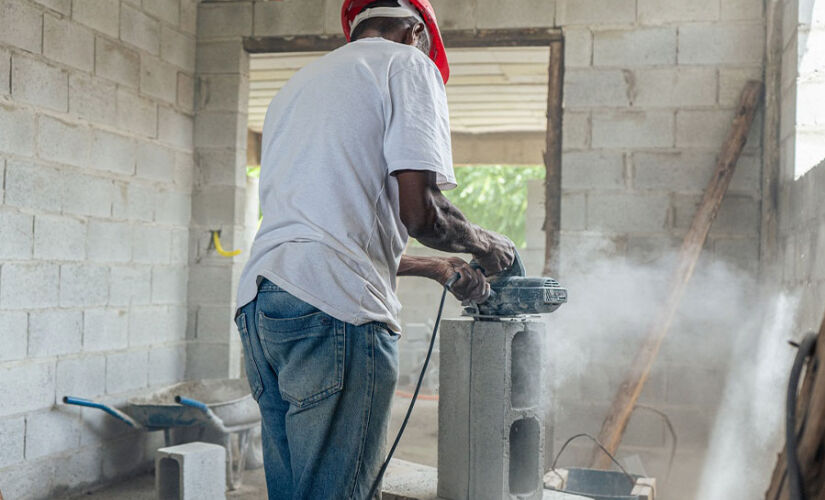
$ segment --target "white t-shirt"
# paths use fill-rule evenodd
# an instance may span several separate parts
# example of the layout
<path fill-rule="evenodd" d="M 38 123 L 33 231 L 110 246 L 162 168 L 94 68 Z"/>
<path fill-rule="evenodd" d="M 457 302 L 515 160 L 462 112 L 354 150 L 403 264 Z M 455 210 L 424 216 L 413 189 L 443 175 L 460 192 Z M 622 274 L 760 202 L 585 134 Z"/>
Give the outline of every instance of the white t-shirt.
<path fill-rule="evenodd" d="M 268 108 L 263 131 L 260 193 L 263 221 L 252 248 L 251 257 L 242 274 L 237 301 L 239 308 L 255 299 L 260 277 L 265 277 L 294 296 L 347 323 L 358 325 L 373 321 L 384 322 L 395 331 L 401 331 L 397 318 L 401 306 L 395 293 L 396 272 L 409 236 L 400 218 L 398 182 L 392 173 L 401 170 L 423 170 L 435 172 L 440 189 L 454 189 L 448 108 L 444 85 L 437 67 L 424 53 L 413 47 L 378 38 L 367 38 L 345 45 L 303 68 L 280 90 Z"/>

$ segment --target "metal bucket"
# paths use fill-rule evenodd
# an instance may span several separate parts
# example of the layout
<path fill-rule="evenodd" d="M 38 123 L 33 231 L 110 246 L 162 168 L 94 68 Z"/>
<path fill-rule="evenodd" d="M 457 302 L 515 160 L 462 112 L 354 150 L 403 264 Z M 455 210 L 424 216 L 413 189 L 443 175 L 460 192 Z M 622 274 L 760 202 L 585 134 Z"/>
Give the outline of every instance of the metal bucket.
<path fill-rule="evenodd" d="M 636 482 L 641 476 L 631 475 L 633 481 L 625 474 L 621 472 L 578 468 L 567 468 L 568 474 L 563 492 L 579 495 L 596 500 L 646 500 L 648 496 L 631 495 Z"/>

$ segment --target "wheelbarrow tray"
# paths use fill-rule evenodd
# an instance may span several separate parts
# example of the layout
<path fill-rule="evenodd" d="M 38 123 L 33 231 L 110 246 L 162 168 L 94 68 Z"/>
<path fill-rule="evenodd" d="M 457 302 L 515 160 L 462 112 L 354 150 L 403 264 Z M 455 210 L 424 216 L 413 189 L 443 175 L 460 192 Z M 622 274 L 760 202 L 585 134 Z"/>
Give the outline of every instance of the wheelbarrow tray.
<path fill-rule="evenodd" d="M 206 415 L 198 409 L 182 405 L 175 401 L 175 396 L 181 396 L 202 402 L 220 418 L 226 427 L 234 427 L 254 423 L 260 421 L 260 414 L 257 405 L 251 395 L 247 382 L 242 379 L 209 379 L 179 383 L 159 390 L 150 394 L 132 398 L 127 401 L 128 407 L 125 412 L 143 426 L 152 429 L 162 429 L 176 427 L 185 427 L 202 424 L 208 421 Z"/>

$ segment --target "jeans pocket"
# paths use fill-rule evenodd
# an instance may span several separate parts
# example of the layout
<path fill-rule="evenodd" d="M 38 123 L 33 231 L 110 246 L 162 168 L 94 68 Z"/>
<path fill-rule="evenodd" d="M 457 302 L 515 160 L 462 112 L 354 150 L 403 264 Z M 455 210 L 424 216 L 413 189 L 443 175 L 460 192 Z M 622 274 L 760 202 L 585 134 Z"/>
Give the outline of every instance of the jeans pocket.
<path fill-rule="evenodd" d="M 384 323 L 376 322 L 372 324 L 376 328 L 376 333 L 387 336 L 389 338 L 395 341 L 400 340 L 401 336 L 399 333 L 395 332 Z"/>
<path fill-rule="evenodd" d="M 278 384 L 282 397 L 293 405 L 302 409 L 313 405 L 343 390 L 345 358 L 345 324 L 322 312 L 318 312 L 297 318 L 279 319 L 268 317 L 259 310 L 258 317 L 259 333 L 265 353 L 269 361 L 276 369 L 278 376 Z"/>
<path fill-rule="evenodd" d="M 261 375 L 252 348 L 247 323 L 246 314 L 241 312 L 236 319 L 236 323 L 238 328 L 241 339 L 244 352 L 244 365 L 247 378 L 254 400 L 258 401 L 263 391 L 263 385 Z"/>

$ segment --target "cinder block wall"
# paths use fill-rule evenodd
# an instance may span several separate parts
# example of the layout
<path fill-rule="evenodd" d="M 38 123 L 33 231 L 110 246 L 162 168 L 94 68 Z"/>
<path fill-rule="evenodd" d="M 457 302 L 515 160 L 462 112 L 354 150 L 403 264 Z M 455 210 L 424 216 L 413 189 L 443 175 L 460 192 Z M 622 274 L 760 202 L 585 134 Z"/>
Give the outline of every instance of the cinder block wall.
<path fill-rule="evenodd" d="M 780 224 L 781 280 L 785 287 L 800 301 L 792 332 L 788 332 L 789 337 L 802 337 L 805 333 L 818 331 L 825 315 L 825 200 L 822 195 L 825 190 L 825 161 L 797 180 L 788 180 L 783 184 L 781 198 L 785 211 L 780 213 Z"/>
<path fill-rule="evenodd" d="M 0 487 L 6 499 L 53 498 L 82 485 L 127 474 L 151 460 L 159 436 L 133 432 L 104 414 L 61 405 L 61 396 L 72 395 L 120 403 L 133 391 L 173 383 L 184 376 L 188 249 L 193 158 L 192 129 L 195 52 L 195 2 L 191 0 L 0 0 L 0 249 Z"/>
<path fill-rule="evenodd" d="M 825 161 L 797 179 L 796 170 L 797 159 L 800 154 L 810 154 L 811 144 L 825 144 L 825 127 L 819 110 L 824 96 L 822 71 L 825 54 L 817 45 L 825 34 L 825 21 L 822 17 L 823 1 L 781 0 L 783 12 L 782 33 L 781 95 L 779 104 L 781 112 L 778 222 L 779 276 L 787 289 L 798 295 L 800 303 L 792 334 L 798 336 L 810 331 L 818 331 L 825 312 L 825 196 Z M 805 153 L 799 152 L 798 148 L 807 149 Z"/>

